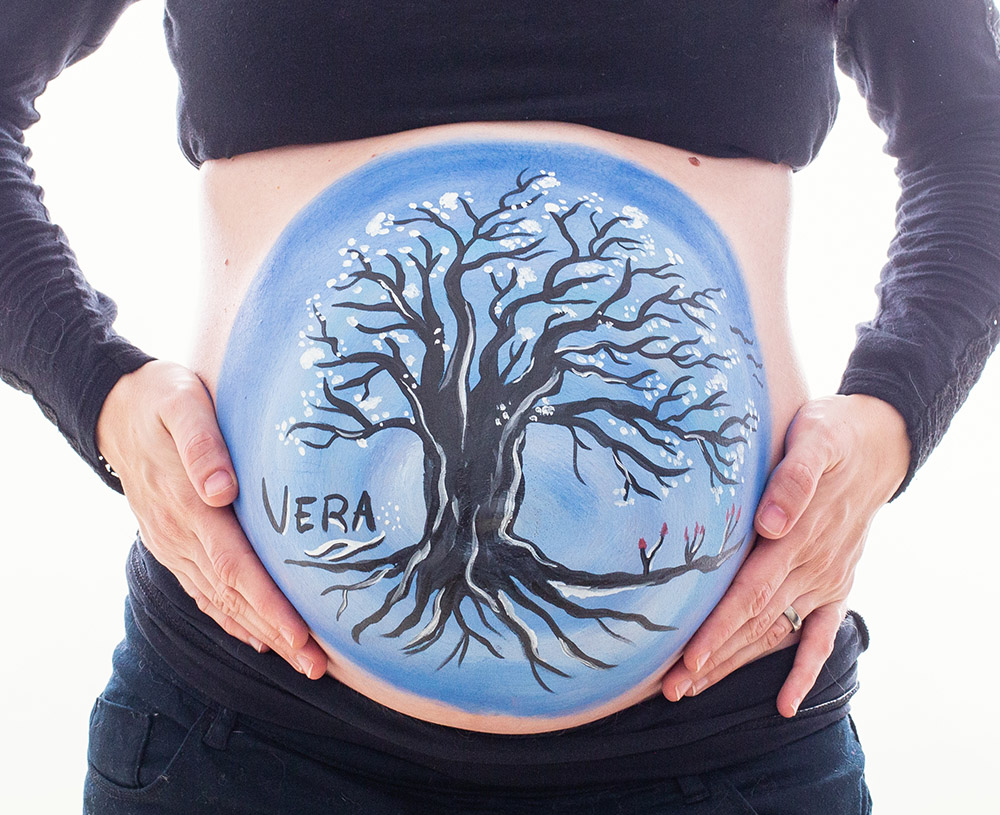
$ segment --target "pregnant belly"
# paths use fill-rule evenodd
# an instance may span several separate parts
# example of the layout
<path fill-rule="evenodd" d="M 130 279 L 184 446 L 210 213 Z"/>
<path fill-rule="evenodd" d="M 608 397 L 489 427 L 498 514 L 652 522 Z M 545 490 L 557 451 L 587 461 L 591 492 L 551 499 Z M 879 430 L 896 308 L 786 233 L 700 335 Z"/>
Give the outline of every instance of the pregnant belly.
<path fill-rule="evenodd" d="M 218 415 L 242 486 L 236 514 L 262 561 L 331 655 L 333 675 L 383 704 L 432 721 L 497 733 L 546 730 L 597 717 L 643 698 L 723 594 L 752 543 L 752 516 L 766 479 L 771 445 L 768 395 L 752 313 L 737 259 L 716 223 L 677 186 L 634 164 L 594 148 L 541 141 L 459 140 L 396 152 L 369 162 L 328 186 L 287 225 L 249 287 L 231 332 L 216 389 Z"/>

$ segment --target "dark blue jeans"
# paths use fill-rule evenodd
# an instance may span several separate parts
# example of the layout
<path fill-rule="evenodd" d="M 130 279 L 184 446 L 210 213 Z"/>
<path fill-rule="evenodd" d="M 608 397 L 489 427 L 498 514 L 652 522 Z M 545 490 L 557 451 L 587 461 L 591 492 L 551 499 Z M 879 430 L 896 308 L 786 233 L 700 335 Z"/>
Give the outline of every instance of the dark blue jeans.
<path fill-rule="evenodd" d="M 199 700 L 163 663 L 147 652 L 140 653 L 126 640 L 115 651 L 113 676 L 92 710 L 84 809 L 89 815 L 201 815 L 278 815 L 443 813 L 565 813 L 575 815 L 619 813 L 683 813 L 689 815 L 860 815 L 872 809 L 863 775 L 864 757 L 849 717 L 764 757 L 698 776 L 670 777 L 670 767 L 663 767 L 663 780 L 654 783 L 589 786 L 528 791 L 464 785 L 426 771 L 419 780 L 379 772 L 377 756 L 366 773 L 341 758 L 353 747 L 345 742 L 280 728 Z"/>

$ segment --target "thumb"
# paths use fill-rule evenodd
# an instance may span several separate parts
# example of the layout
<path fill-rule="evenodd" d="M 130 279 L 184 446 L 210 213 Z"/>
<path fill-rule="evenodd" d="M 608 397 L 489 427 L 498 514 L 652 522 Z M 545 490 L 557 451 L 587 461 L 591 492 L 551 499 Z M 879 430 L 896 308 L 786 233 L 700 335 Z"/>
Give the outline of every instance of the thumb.
<path fill-rule="evenodd" d="M 203 501 L 210 506 L 221 507 L 232 503 L 237 497 L 238 487 L 233 464 L 219 428 L 211 398 L 201 381 L 192 375 L 193 382 L 179 390 L 179 398 L 170 401 L 169 408 L 160 414 L 164 424 L 173 439 L 188 478 Z"/>
<path fill-rule="evenodd" d="M 828 445 L 820 444 L 816 434 L 800 434 L 794 436 L 795 441 L 790 443 L 785 456 L 771 474 L 761 499 L 755 519 L 755 527 L 759 534 L 766 538 L 775 539 L 782 537 L 790 532 L 812 500 L 821 477 L 829 465 Z"/>

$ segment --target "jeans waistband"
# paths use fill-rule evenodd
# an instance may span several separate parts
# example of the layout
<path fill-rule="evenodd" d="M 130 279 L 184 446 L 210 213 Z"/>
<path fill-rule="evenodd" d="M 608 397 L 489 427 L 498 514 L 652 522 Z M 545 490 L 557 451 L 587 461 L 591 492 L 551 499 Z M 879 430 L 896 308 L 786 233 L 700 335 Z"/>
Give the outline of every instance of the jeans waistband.
<path fill-rule="evenodd" d="M 658 697 L 592 723 L 556 733 L 520 736 L 474 733 L 427 723 L 385 708 L 331 678 L 309 681 L 273 654 L 259 654 L 224 633 L 195 607 L 173 577 L 138 544 L 130 553 L 126 644 L 155 670 L 203 704 L 234 711 L 245 725 L 280 739 L 300 742 L 334 762 L 382 768 L 424 779 L 431 775 L 474 784 L 495 782 L 527 787 L 567 783 L 637 780 L 696 774 L 758 756 L 812 733 L 845 716 L 857 684 L 856 656 L 867 646 L 867 631 L 861 618 L 852 612 L 841 627 L 833 654 L 795 719 L 782 719 L 773 702 L 794 658 L 794 649 L 785 649 L 744 667 L 699 696 L 675 704 Z"/>

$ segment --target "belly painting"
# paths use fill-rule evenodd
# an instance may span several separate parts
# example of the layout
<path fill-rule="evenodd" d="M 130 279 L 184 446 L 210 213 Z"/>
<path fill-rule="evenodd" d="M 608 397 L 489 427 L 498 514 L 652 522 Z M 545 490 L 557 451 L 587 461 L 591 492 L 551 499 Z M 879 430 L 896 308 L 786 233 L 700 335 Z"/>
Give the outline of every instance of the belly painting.
<path fill-rule="evenodd" d="M 719 228 L 689 197 L 661 177 L 602 151 L 559 143 L 469 140 L 412 149 L 375 160 L 330 185 L 287 225 L 254 280 L 231 334 L 216 393 L 219 418 L 242 486 L 236 514 L 264 564 L 322 642 L 339 658 L 403 692 L 473 713 L 553 718 L 599 707 L 653 676 L 675 656 L 721 597 L 749 548 L 753 513 L 768 474 L 768 403 L 762 364 L 738 264 Z"/>

